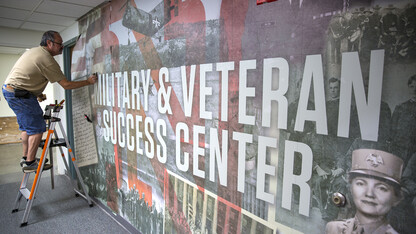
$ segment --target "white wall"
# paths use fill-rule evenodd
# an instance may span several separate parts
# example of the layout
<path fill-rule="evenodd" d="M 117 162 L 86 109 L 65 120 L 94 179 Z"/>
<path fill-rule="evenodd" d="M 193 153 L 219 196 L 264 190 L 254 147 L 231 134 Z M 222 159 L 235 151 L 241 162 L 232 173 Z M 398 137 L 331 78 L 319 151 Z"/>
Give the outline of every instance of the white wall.
<path fill-rule="evenodd" d="M 78 23 L 76 23 L 74 24 L 65 30 L 60 33 L 64 43 L 72 39 L 73 38 L 78 36 L 79 32 L 78 27 Z M 57 84 L 53 84 L 54 95 L 54 99 L 59 100 L 61 100 L 65 98 L 65 91 L 60 85 L 56 83 Z M 63 72 L 64 67 L 63 62 L 63 56 L 61 55 L 57 55 L 59 56 L 55 56 L 55 57 Z"/>
<path fill-rule="evenodd" d="M 70 40 L 79 35 L 78 24 L 79 23 L 75 23 L 64 31 L 60 32 L 60 34 L 62 38 L 64 43 Z M 48 86 L 52 86 L 53 91 L 54 95 L 53 96 L 53 100 L 57 100 L 59 101 L 63 99 L 65 99 L 65 90 L 57 83 L 53 84 L 49 84 Z M 63 71 L 64 67 L 63 60 L 63 56 L 61 55 L 57 55 L 59 56 L 55 56 L 55 58 Z M 66 112 L 62 112 L 61 114 L 62 122 L 66 127 Z"/>
<path fill-rule="evenodd" d="M 79 32 L 78 27 L 78 23 L 75 23 L 67 29 L 61 32 L 60 33 L 61 36 L 63 40 L 63 42 L 67 42 L 73 38 L 78 36 Z M 48 86 L 51 86 L 53 90 L 54 95 L 53 96 L 53 100 L 57 100 L 60 101 L 64 99 L 65 99 L 65 90 L 57 83 L 53 84 L 49 84 Z M 67 123 L 66 112 L 65 107 L 61 110 L 60 117 L 65 131 L 67 134 Z M 62 161 L 63 160 L 58 159 L 58 168 L 57 173 L 60 174 L 64 174 L 65 172 L 65 167 Z M 64 67 L 63 64 L 63 57 L 64 56 L 60 55 L 59 56 L 55 56 L 55 58 L 61 67 L 62 71 Z M 60 155 L 59 149 L 57 147 L 54 152 L 55 155 Z M 69 159 L 66 149 L 64 151 L 66 155 L 66 159 Z M 60 132 L 57 133 L 61 136 L 62 136 Z M 65 106 L 66 103 L 64 103 L 64 107 Z"/>
<path fill-rule="evenodd" d="M 20 56 L 21 55 L 9 54 L 1 54 L 0 52 L 0 84 L 3 85 L 6 78 L 9 72 L 13 66 Z M 6 101 L 1 93 L 0 98 L 0 117 L 6 117 L 15 116 L 14 112 L 10 109 Z"/>

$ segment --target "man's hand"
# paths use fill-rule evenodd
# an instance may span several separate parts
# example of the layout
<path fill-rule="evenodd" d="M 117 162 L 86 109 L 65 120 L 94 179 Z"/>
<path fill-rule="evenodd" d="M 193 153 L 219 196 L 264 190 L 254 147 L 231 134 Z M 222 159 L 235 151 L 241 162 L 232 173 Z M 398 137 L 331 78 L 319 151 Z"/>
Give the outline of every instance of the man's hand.
<path fill-rule="evenodd" d="M 96 73 L 92 75 L 85 80 L 75 81 L 70 81 L 66 79 L 63 79 L 57 82 L 66 90 L 68 90 L 75 89 L 94 84 L 97 82 L 98 78 L 96 74 Z"/>
<path fill-rule="evenodd" d="M 97 82 L 98 78 L 95 72 L 94 74 L 89 77 L 88 77 L 87 81 L 91 84 L 93 84 Z"/>
<path fill-rule="evenodd" d="M 38 102 L 42 102 L 43 101 L 47 99 L 45 98 L 47 98 L 45 94 L 41 94 L 37 96 L 37 98 Z"/>

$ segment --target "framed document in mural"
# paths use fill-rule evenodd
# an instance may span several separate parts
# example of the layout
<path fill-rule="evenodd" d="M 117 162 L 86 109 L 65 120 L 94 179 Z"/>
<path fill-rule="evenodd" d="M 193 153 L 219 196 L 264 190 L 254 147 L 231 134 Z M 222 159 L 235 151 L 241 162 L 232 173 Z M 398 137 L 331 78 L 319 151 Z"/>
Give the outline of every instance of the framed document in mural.
<path fill-rule="evenodd" d="M 77 165 L 81 167 L 97 163 L 98 160 L 94 128 L 90 121 L 91 121 L 90 116 L 92 117 L 91 97 L 89 87 L 83 87 L 83 88 L 72 90 L 72 109 L 73 126 L 74 126 L 73 130 L 76 137 L 74 138 L 75 148 L 75 152 L 77 160 Z M 88 117 L 89 121 L 86 118 Z"/>

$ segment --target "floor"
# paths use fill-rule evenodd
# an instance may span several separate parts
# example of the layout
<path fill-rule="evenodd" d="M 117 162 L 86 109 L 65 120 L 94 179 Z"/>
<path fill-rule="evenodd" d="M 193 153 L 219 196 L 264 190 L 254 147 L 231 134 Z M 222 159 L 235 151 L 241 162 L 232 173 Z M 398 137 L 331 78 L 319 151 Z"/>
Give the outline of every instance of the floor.
<path fill-rule="evenodd" d="M 22 170 L 19 163 L 22 155 L 22 147 L 21 143 L 11 143 L 9 144 L 0 144 L 0 193 L 2 198 L 0 201 L 0 233 L 25 233 L 29 232 L 38 233 L 71 233 L 135 233 L 135 231 L 129 230 L 124 227 L 101 208 L 99 204 L 95 203 L 93 207 L 88 206 L 87 202 L 80 197 L 75 197 L 72 188 L 70 180 L 65 175 L 57 175 L 55 170 L 55 189 L 51 190 L 51 175 L 50 170 L 42 173 L 39 189 L 37 192 L 28 221 L 28 225 L 24 227 L 20 227 L 26 203 L 22 200 L 17 213 L 9 212 L 13 209 L 16 193 L 23 176 Z M 28 185 L 32 183 L 33 177 L 29 177 Z M 42 150 L 38 150 L 37 157 L 40 157 Z"/>
<path fill-rule="evenodd" d="M 19 163 L 22 156 L 22 143 L 11 143 L 9 144 L 0 144 L 0 185 L 9 183 L 18 182 L 22 180 L 23 176 L 22 170 Z M 37 157 L 41 157 L 41 150 L 38 150 Z M 44 173 L 42 177 L 50 176 L 50 173 Z"/>

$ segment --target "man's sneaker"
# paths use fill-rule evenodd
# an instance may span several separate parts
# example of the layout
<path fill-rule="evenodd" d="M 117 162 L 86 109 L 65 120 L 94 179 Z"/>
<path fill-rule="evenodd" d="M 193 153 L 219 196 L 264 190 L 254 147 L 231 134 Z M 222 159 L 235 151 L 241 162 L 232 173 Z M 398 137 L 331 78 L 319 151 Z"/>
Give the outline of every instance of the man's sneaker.
<path fill-rule="evenodd" d="M 22 157 L 20 161 L 20 166 L 23 167 L 25 165 L 26 161 L 26 157 Z M 46 157 L 45 159 L 45 163 L 47 163 L 49 161 Z M 36 158 L 36 161 L 39 162 L 40 160 L 40 158 Z"/>
<path fill-rule="evenodd" d="M 22 168 L 22 170 L 25 174 L 26 173 L 36 172 L 39 165 L 37 161 L 35 161 L 35 162 Z M 48 170 L 52 168 L 52 165 L 50 164 L 45 164 L 43 170 Z"/>

